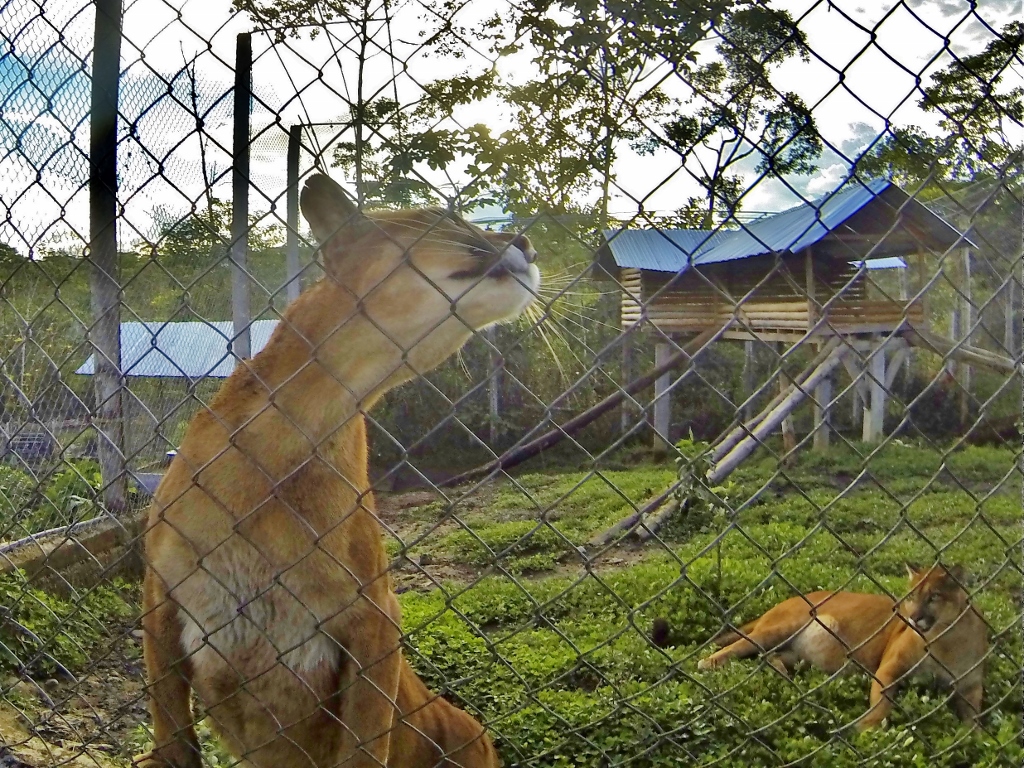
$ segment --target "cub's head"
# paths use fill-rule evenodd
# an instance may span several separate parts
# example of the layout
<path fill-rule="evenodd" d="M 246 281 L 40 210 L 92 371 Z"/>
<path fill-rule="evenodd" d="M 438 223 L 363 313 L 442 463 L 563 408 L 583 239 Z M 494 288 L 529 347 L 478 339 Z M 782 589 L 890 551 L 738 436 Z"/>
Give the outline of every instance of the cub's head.
<path fill-rule="evenodd" d="M 939 633 L 955 623 L 966 612 L 969 596 L 962 586 L 966 577 L 963 568 L 959 566 L 946 567 L 939 565 L 923 570 L 907 563 L 907 569 L 910 587 L 910 593 L 903 603 L 902 612 L 921 633 Z"/>
<path fill-rule="evenodd" d="M 357 302 L 358 308 L 419 372 L 431 368 L 459 348 L 473 331 L 519 315 L 534 300 L 540 281 L 533 247 L 525 236 L 485 231 L 440 208 L 361 213 L 339 185 L 325 175 L 313 175 L 306 182 L 300 198 L 302 212 L 319 244 L 328 277 Z"/>

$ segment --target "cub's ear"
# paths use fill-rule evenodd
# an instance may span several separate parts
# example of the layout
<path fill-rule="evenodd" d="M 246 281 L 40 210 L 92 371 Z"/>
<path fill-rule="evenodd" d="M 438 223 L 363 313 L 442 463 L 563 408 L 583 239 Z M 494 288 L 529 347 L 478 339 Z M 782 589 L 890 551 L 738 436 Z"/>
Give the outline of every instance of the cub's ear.
<path fill-rule="evenodd" d="M 921 569 L 917 564 L 913 564 L 909 562 L 904 562 L 908 578 L 913 579 L 920 573 Z"/>
<path fill-rule="evenodd" d="M 355 203 L 337 182 L 322 174 L 314 174 L 307 179 L 300 196 L 300 204 L 301 210 L 319 244 L 341 234 L 343 239 L 351 241 L 364 234 L 368 221 L 359 211 Z"/>

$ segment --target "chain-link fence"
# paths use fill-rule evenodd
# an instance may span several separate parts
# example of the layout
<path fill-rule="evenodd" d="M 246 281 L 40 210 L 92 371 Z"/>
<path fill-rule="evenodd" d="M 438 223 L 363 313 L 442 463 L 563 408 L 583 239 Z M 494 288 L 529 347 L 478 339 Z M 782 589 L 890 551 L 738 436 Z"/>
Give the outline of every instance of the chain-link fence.
<path fill-rule="evenodd" d="M 0 764 L 7 766 L 464 766 L 1020 766 L 1023 761 L 1022 273 L 1024 70 L 1019 2 L 533 2 L 198 0 L 14 0 L 0 5 Z"/>

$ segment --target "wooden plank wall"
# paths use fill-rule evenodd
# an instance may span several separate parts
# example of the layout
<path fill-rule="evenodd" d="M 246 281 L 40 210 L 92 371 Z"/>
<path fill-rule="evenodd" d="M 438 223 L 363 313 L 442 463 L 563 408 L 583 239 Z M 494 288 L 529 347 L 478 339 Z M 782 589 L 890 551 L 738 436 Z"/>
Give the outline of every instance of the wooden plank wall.
<path fill-rule="evenodd" d="M 876 332 L 898 326 L 906 316 L 914 324 L 924 321 L 921 305 L 904 306 L 901 302 L 869 297 L 867 277 L 845 261 L 827 259 L 814 261 L 814 301 L 809 303 L 804 256 L 795 256 L 780 260 L 773 257 L 762 257 L 692 269 L 682 275 L 626 269 L 619 274 L 623 289 L 621 322 L 625 328 L 645 318 L 667 332 L 690 332 L 721 325 L 733 318 L 751 330 L 806 331 L 818 318 L 818 308 L 838 295 L 828 307 L 829 327 L 821 329 L 823 333 Z"/>

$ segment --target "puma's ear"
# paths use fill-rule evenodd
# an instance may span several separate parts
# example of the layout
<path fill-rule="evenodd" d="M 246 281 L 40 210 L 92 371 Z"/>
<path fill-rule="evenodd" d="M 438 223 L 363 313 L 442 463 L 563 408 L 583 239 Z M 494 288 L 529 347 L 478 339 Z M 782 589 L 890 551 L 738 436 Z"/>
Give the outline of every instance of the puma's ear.
<path fill-rule="evenodd" d="M 319 244 L 323 243 L 341 233 L 346 240 L 356 239 L 363 234 L 368 220 L 360 213 L 355 203 L 337 183 L 324 174 L 314 174 L 307 179 L 300 196 L 300 204 L 301 210 Z"/>
<path fill-rule="evenodd" d="M 908 578 L 913 579 L 918 575 L 921 569 L 918 565 L 909 562 L 905 562 L 905 566 Z"/>
<path fill-rule="evenodd" d="M 957 587 L 965 583 L 966 575 L 964 568 L 960 565 L 947 566 L 945 569 L 950 578 L 955 582 Z"/>

